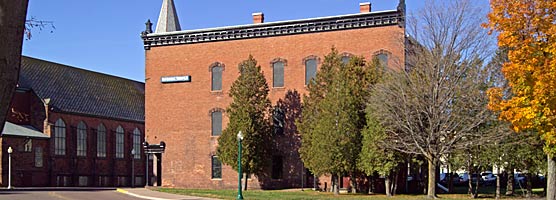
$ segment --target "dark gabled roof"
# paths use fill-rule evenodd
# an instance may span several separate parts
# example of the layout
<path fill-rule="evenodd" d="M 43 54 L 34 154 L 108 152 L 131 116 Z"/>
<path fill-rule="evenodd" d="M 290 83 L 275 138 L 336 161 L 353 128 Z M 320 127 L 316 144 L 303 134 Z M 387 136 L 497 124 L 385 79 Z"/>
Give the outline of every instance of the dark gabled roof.
<path fill-rule="evenodd" d="M 19 88 L 28 88 L 34 91 L 40 99 L 50 99 L 49 105 L 57 111 L 95 116 L 99 117 L 144 122 L 144 83 L 100 73 L 29 57 L 22 56 L 19 84 Z"/>

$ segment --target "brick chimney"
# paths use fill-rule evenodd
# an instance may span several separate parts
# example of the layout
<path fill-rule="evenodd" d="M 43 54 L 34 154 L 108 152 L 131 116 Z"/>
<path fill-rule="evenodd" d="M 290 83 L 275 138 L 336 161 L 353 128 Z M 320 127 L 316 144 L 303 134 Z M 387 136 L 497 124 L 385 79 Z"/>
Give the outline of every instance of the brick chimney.
<path fill-rule="evenodd" d="M 261 12 L 256 12 L 258 13 L 254 13 L 252 14 L 253 18 L 253 22 L 254 24 L 263 23 L 264 21 L 264 14 Z"/>
<path fill-rule="evenodd" d="M 371 3 L 369 2 L 363 2 L 365 3 L 361 3 L 359 4 L 360 8 L 360 13 L 367 13 L 371 12 Z"/>

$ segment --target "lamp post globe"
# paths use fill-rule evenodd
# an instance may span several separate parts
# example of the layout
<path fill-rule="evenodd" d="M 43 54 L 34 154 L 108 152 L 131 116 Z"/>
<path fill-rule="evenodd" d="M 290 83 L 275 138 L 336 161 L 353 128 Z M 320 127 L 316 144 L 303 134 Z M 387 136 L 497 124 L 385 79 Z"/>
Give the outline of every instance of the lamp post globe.
<path fill-rule="evenodd" d="M 13 150 L 11 146 L 9 146 L 7 151 L 8 153 L 8 185 L 7 189 L 12 189 L 11 182 L 11 155 L 13 152 Z"/>

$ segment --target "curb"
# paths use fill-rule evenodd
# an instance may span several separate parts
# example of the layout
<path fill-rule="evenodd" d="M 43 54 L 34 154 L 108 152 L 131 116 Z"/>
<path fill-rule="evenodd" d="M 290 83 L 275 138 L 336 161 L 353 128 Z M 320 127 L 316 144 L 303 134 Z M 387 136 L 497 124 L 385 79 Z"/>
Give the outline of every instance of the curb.
<path fill-rule="evenodd" d="M 112 190 L 116 190 L 116 188 L 112 187 L 17 187 L 10 189 L 4 188 L 0 188 L 0 193 L 6 192 L 25 191 L 101 191 Z"/>
<path fill-rule="evenodd" d="M 135 197 L 144 199 L 155 200 L 171 200 L 169 199 L 160 198 L 144 196 L 132 193 L 126 190 L 119 188 L 117 188 L 116 191 L 120 193 Z"/>

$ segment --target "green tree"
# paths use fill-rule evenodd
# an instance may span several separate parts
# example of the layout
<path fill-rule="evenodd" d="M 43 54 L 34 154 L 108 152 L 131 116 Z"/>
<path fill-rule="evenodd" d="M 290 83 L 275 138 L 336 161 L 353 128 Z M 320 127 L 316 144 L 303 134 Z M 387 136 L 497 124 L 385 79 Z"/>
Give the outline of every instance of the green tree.
<path fill-rule="evenodd" d="M 396 173 L 397 166 L 404 161 L 400 158 L 400 153 L 391 149 L 386 148 L 384 141 L 387 137 L 383 127 L 374 115 L 374 110 L 373 112 L 370 107 L 367 110 L 367 124 L 362 133 L 362 148 L 359 156 L 357 165 L 359 169 L 369 176 L 371 176 L 376 172 L 380 175 L 385 177 L 385 188 L 387 196 L 392 196 L 393 191 L 392 180 L 396 181 L 396 178 L 392 178 L 392 174 Z"/>
<path fill-rule="evenodd" d="M 328 86 L 341 65 L 340 55 L 339 57 L 337 50 L 333 48 L 330 54 L 326 55 L 324 61 L 316 75 L 311 81 L 307 87 L 308 93 L 303 98 L 301 119 L 296 122 L 298 126 L 301 137 L 301 146 L 299 150 L 301 158 L 307 168 L 314 174 L 318 176 L 326 174 L 330 172 L 327 164 L 333 161 L 326 147 L 327 146 L 320 141 L 327 135 L 319 135 L 314 130 L 318 122 L 321 111 L 320 110 L 320 104 L 324 98 Z"/>
<path fill-rule="evenodd" d="M 241 163 L 243 171 L 247 174 L 253 173 L 258 176 L 263 173 L 268 164 L 272 145 L 267 145 L 272 143 L 271 127 L 269 117 L 270 116 L 271 104 L 268 96 L 269 88 L 265 78 L 261 71 L 261 67 L 257 65 L 257 61 L 250 55 L 248 59 L 239 64 L 240 75 L 232 85 L 230 91 L 230 95 L 233 101 L 226 110 L 229 120 L 228 126 L 224 130 L 218 141 L 217 155 L 222 162 L 230 166 L 237 171 L 238 145 L 237 133 L 241 130 L 245 138 L 242 140 L 243 150 Z M 245 189 L 247 188 L 247 184 L 245 184 Z"/>
<path fill-rule="evenodd" d="M 312 172 L 319 175 L 330 174 L 339 179 L 345 174 L 354 175 L 361 146 L 361 131 L 364 127 L 365 123 L 364 111 L 365 107 L 365 98 L 367 94 L 367 88 L 370 78 L 364 59 L 360 57 L 353 57 L 348 64 L 343 64 L 337 51 L 333 48 L 331 53 L 325 56 L 325 60 L 315 80 L 309 84 L 309 96 L 305 96 L 302 117 L 299 124 L 302 140 L 300 151 L 303 162 Z M 338 185 L 334 184 L 334 193 L 338 194 Z M 352 186 L 356 185 L 352 181 Z"/>

